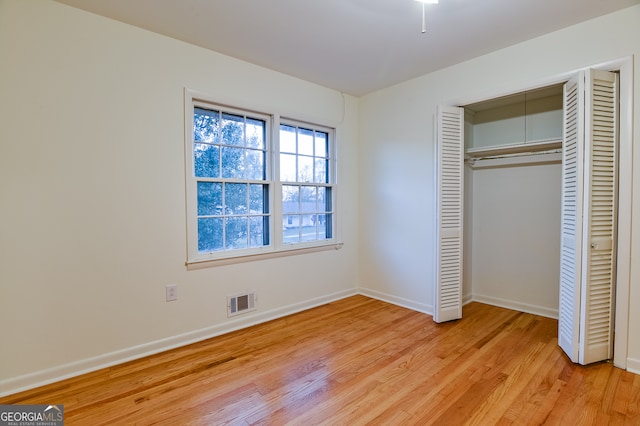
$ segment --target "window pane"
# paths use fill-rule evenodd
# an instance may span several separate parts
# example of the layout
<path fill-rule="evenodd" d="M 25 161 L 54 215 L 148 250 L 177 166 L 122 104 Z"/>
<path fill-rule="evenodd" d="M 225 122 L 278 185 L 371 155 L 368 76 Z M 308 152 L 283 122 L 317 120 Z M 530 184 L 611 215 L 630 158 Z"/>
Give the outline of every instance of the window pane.
<path fill-rule="evenodd" d="M 206 252 L 220 250 L 224 248 L 223 243 L 223 218 L 200 218 L 198 221 L 198 252 Z"/>
<path fill-rule="evenodd" d="M 260 149 L 264 149 L 265 146 L 264 141 L 265 129 L 265 125 L 264 121 L 247 118 L 246 125 L 246 138 L 247 146 Z"/>
<path fill-rule="evenodd" d="M 285 125 L 280 125 L 280 152 L 292 153 L 296 153 L 296 129 L 297 128 Z"/>
<path fill-rule="evenodd" d="M 312 156 L 314 154 L 313 150 L 314 150 L 314 130 L 304 129 L 300 128 L 298 135 L 298 154 L 308 155 Z"/>
<path fill-rule="evenodd" d="M 318 187 L 317 200 L 318 198 L 318 212 L 325 211 L 326 207 L 326 198 L 327 192 L 325 187 Z"/>
<path fill-rule="evenodd" d="M 280 154 L 280 180 L 286 182 L 296 182 L 296 156 L 289 154 Z"/>
<path fill-rule="evenodd" d="M 315 132 L 315 151 L 314 155 L 317 157 L 327 157 L 327 152 L 328 134 L 324 132 Z"/>
<path fill-rule="evenodd" d="M 283 212 L 288 213 L 296 213 L 300 211 L 299 198 L 299 187 L 290 185 L 283 185 L 282 190 L 282 200 L 283 204 L 282 208 Z"/>
<path fill-rule="evenodd" d="M 300 242 L 300 232 L 299 215 L 284 215 L 283 218 L 283 242 L 287 243 Z"/>
<path fill-rule="evenodd" d="M 322 218 L 322 222 L 323 228 L 325 230 L 324 234 L 327 239 L 329 239 L 333 237 L 333 225 L 332 221 L 333 215 L 331 214 L 327 214 Z"/>
<path fill-rule="evenodd" d="M 252 214 L 260 214 L 268 212 L 268 200 L 267 196 L 268 192 L 268 185 L 252 184 L 250 185 L 249 212 Z"/>
<path fill-rule="evenodd" d="M 251 217 L 250 220 L 250 240 L 249 238 L 250 247 L 259 247 L 269 243 L 264 241 L 264 236 L 265 218 L 261 216 L 259 217 Z"/>
<path fill-rule="evenodd" d="M 325 191 L 325 196 L 324 203 L 326 211 L 328 212 L 332 211 L 332 205 L 331 188 L 326 188 Z"/>
<path fill-rule="evenodd" d="M 222 209 L 222 184 L 214 182 L 198 182 L 197 185 L 198 203 L 197 201 L 198 216 L 213 215 L 220 214 Z"/>
<path fill-rule="evenodd" d="M 318 233 L 318 239 L 324 239 L 331 238 L 330 230 L 331 228 L 330 224 L 327 223 L 327 215 L 322 214 L 317 216 L 318 228 L 319 232 Z"/>
<path fill-rule="evenodd" d="M 248 234 L 248 219 L 245 215 L 240 217 L 228 217 L 225 219 L 226 225 L 226 247 L 234 249 L 247 248 L 248 244 L 247 242 Z"/>
<path fill-rule="evenodd" d="M 264 151 L 250 150 L 245 151 L 247 155 L 246 157 L 247 165 L 246 174 L 246 178 L 252 180 L 263 180 L 267 177 L 265 176 L 264 157 Z"/>
<path fill-rule="evenodd" d="M 301 212 L 317 212 L 316 201 L 316 187 L 305 187 L 303 186 L 300 193 L 301 197 Z"/>
<path fill-rule="evenodd" d="M 246 214 L 248 213 L 247 208 L 247 184 L 230 184 L 225 184 L 225 213 L 229 215 Z"/>
<path fill-rule="evenodd" d="M 245 177 L 245 171 L 244 156 L 245 150 L 241 148 L 222 147 L 222 178 L 236 178 L 241 179 Z"/>
<path fill-rule="evenodd" d="M 220 177 L 220 170 L 219 147 L 214 145 L 194 143 L 194 172 L 196 177 Z"/>
<path fill-rule="evenodd" d="M 219 143 L 219 111 L 207 110 L 200 108 L 194 108 L 193 125 L 193 130 L 194 132 L 193 137 L 194 141 L 202 142 Z"/>
<path fill-rule="evenodd" d="M 309 157 L 299 156 L 298 159 L 298 182 L 313 182 L 313 157 Z"/>
<path fill-rule="evenodd" d="M 223 144 L 244 146 L 244 117 L 241 116 L 223 113 L 222 116 L 222 142 Z"/>
<path fill-rule="evenodd" d="M 315 159 L 315 177 L 314 182 L 321 183 L 328 183 L 329 181 L 327 173 L 327 161 L 324 159 Z"/>
<path fill-rule="evenodd" d="M 317 240 L 316 221 L 316 215 L 305 215 L 301 217 L 302 224 L 301 231 L 301 241 L 310 241 Z"/>

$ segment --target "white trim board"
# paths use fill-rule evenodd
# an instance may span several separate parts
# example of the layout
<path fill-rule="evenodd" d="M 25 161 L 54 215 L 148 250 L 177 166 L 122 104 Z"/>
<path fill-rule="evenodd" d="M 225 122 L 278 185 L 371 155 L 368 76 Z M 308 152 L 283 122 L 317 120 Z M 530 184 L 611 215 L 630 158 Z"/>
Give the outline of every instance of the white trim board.
<path fill-rule="evenodd" d="M 463 294 L 462 301 L 463 306 L 468 304 L 474 301 L 473 296 L 470 294 Z"/>
<path fill-rule="evenodd" d="M 341 291 L 268 311 L 260 312 L 217 325 L 150 342 L 124 349 L 84 359 L 0 381 L 0 397 L 17 393 L 26 390 L 49 384 L 80 375 L 184 346 L 272 320 L 293 314 L 358 294 L 358 290 L 354 289 Z"/>
<path fill-rule="evenodd" d="M 432 316 L 433 306 L 370 289 L 360 288 L 359 289 L 347 290 L 320 297 L 303 302 L 249 316 L 245 318 L 156 341 L 43 370 L 9 379 L 0 382 L 0 397 L 13 394 L 87 373 L 184 346 L 299 312 L 359 294 L 368 297 Z M 481 295 L 464 295 L 463 305 L 473 302 L 478 302 L 556 319 L 558 314 L 557 310 Z M 627 370 L 640 375 L 640 359 L 627 359 Z"/>
<path fill-rule="evenodd" d="M 433 315 L 433 305 L 430 305 L 418 302 L 385 293 L 370 289 L 363 288 L 359 288 L 359 294 L 388 303 L 430 315 Z"/>
<path fill-rule="evenodd" d="M 473 294 L 470 301 L 478 302 L 509 309 L 541 316 L 558 320 L 558 309 L 554 309 L 541 306 L 528 304 L 500 298 L 489 296 Z"/>
<path fill-rule="evenodd" d="M 627 358 L 627 371 L 632 372 L 630 373 L 639 374 L 640 376 L 640 359 L 632 358 Z"/>

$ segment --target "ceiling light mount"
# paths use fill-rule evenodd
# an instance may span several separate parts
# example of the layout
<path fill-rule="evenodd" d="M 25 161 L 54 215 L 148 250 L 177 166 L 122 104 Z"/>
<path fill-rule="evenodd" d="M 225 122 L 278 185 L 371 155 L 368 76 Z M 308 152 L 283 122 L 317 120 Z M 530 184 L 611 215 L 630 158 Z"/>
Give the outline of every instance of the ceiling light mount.
<path fill-rule="evenodd" d="M 423 34 L 426 33 L 426 12 L 425 14 L 426 9 L 425 5 L 428 4 L 438 4 L 440 0 L 415 0 L 422 3 L 422 31 L 421 31 Z"/>

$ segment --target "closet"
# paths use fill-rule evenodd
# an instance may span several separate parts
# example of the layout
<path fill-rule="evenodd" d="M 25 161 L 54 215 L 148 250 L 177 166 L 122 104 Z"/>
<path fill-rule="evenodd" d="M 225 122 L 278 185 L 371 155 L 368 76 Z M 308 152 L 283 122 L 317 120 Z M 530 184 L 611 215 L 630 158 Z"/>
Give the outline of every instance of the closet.
<path fill-rule="evenodd" d="M 439 322 L 460 318 L 462 300 L 474 300 L 557 318 L 558 308 L 559 248 L 562 128 L 562 84 L 541 88 L 459 107 L 439 106 L 437 113 L 438 130 L 436 148 L 437 165 L 436 169 L 438 217 L 437 236 L 437 258 L 434 319 Z"/>
<path fill-rule="evenodd" d="M 464 198 L 464 276 L 463 295 L 474 300 L 556 318 L 558 313 L 560 258 L 561 175 L 562 123 L 563 119 L 562 98 L 562 85 L 552 86 L 464 106 L 465 185 Z"/>
<path fill-rule="evenodd" d="M 583 364 L 609 359 L 613 356 L 613 326 L 619 257 L 618 245 L 628 254 L 627 239 L 618 240 L 619 149 L 628 152 L 629 139 L 628 124 L 620 125 L 620 108 L 629 111 L 627 100 L 620 100 L 620 74 L 586 68 L 565 83 L 461 107 L 440 106 L 437 111 L 436 166 L 436 267 L 434 293 L 434 321 L 441 322 L 461 318 L 463 298 L 559 318 L 558 342 L 571 360 Z M 626 192 L 629 188 L 628 169 L 624 167 L 622 182 Z M 629 223 L 625 209 L 623 227 L 628 230 Z M 626 271 L 622 289 L 627 294 Z"/>

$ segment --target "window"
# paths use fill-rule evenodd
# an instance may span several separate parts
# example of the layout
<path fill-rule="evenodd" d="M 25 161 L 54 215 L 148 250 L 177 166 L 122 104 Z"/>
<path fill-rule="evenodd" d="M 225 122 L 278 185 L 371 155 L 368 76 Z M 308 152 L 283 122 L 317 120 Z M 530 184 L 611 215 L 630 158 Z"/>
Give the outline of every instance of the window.
<path fill-rule="evenodd" d="M 335 188 L 333 147 L 334 129 L 270 115 L 220 106 L 202 99 L 187 90 L 185 106 L 186 131 L 188 264 L 209 261 L 289 252 L 293 250 L 320 248 L 335 245 Z"/>
<path fill-rule="evenodd" d="M 194 175 L 197 191 L 197 216 L 198 252 L 202 253 L 263 246 L 269 245 L 269 185 L 266 181 L 266 143 L 267 119 L 195 106 L 193 114 L 193 153 Z"/>
<path fill-rule="evenodd" d="M 280 145 L 280 180 L 282 184 L 282 209 L 284 222 L 283 231 L 283 243 L 323 240 L 332 238 L 332 186 L 330 180 L 329 132 L 286 123 L 280 125 L 279 139 Z"/>

